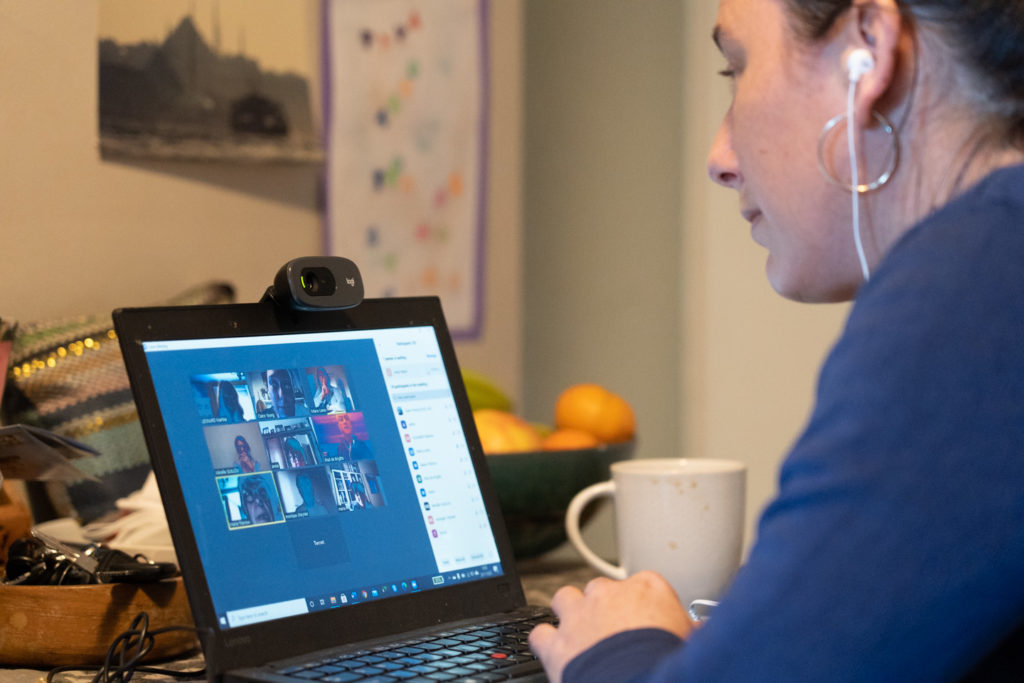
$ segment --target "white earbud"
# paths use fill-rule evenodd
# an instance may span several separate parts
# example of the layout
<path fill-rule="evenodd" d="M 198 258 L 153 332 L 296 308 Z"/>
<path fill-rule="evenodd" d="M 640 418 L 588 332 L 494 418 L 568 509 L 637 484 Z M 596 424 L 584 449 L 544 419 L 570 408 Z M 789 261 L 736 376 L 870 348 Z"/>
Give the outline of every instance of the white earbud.
<path fill-rule="evenodd" d="M 859 48 L 852 51 L 847 55 L 846 64 L 849 81 L 847 104 L 847 137 L 851 171 L 851 182 L 852 224 L 857 252 L 865 283 L 870 277 L 870 271 L 861 238 L 859 200 L 860 189 L 858 164 L 853 122 L 854 118 L 855 93 L 859 82 L 863 76 L 875 67 L 874 58 L 868 49 Z"/>
<path fill-rule="evenodd" d="M 859 48 L 850 52 L 847 58 L 846 63 L 849 79 L 853 83 L 859 82 L 862 76 L 870 71 L 874 68 L 875 64 L 872 54 L 867 49 Z"/>

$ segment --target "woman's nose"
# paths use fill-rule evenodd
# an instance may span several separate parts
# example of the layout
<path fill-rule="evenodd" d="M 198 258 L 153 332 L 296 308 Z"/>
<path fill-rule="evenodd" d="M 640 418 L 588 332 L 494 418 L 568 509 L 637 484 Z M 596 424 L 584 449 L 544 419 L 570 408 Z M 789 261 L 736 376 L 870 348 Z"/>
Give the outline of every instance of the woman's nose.
<path fill-rule="evenodd" d="M 713 181 L 723 186 L 738 190 L 742 180 L 737 159 L 731 144 L 731 136 L 725 121 L 720 126 L 714 140 L 707 159 L 707 170 L 710 177 Z"/>

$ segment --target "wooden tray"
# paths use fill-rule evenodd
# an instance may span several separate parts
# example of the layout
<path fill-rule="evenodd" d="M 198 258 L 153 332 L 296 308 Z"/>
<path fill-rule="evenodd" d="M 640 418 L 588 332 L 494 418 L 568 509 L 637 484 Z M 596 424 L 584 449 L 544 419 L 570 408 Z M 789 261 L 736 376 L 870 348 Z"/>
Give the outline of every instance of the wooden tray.
<path fill-rule="evenodd" d="M 103 663 L 112 641 L 129 626 L 138 613 L 144 611 L 149 615 L 149 629 L 181 625 L 192 626 L 193 622 L 181 577 L 147 584 L 109 584 L 74 586 L 0 586 L 0 665 L 45 668 Z M 147 660 L 164 659 L 195 650 L 199 645 L 194 633 L 186 631 L 173 631 L 156 636 L 153 649 Z"/>

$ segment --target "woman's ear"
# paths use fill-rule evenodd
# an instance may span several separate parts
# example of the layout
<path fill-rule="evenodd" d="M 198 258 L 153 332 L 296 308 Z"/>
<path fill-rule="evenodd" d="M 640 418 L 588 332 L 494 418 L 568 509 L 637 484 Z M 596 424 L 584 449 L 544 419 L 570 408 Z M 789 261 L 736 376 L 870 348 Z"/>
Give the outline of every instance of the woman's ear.
<path fill-rule="evenodd" d="M 853 62 L 861 64 L 868 63 L 869 68 L 861 68 L 855 99 L 854 111 L 855 126 L 868 127 L 873 125 L 872 111 L 878 108 L 878 102 L 883 99 L 895 82 L 899 56 L 903 23 L 896 0 L 854 0 L 845 38 L 850 46 L 844 54 L 842 67 L 847 78 L 851 79 L 850 55 L 866 49 L 870 56 L 870 60 L 854 57 Z"/>

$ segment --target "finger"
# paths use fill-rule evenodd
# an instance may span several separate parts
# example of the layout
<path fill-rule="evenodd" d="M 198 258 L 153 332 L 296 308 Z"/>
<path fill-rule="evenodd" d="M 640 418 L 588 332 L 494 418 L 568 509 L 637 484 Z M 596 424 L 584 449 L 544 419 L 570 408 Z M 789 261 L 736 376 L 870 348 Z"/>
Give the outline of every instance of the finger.
<path fill-rule="evenodd" d="M 557 648 L 558 630 L 551 624 L 543 623 L 536 626 L 528 636 L 530 650 L 539 658 L 544 667 L 550 683 L 559 683 L 561 678 L 561 667 L 556 665 L 554 661 L 556 657 L 555 652 Z"/>
<path fill-rule="evenodd" d="M 557 590 L 553 596 L 551 602 L 551 607 L 554 612 L 561 617 L 565 610 L 569 609 L 576 603 L 583 599 L 583 595 L 581 591 L 574 586 L 567 585 Z"/>
<path fill-rule="evenodd" d="M 636 582 L 640 582 L 652 586 L 671 588 L 671 585 L 663 575 L 653 570 L 642 570 L 630 577 Z"/>
<path fill-rule="evenodd" d="M 540 657 L 542 652 L 546 652 L 557 632 L 556 628 L 552 624 L 546 623 L 540 623 L 530 633 L 528 637 L 531 650 Z"/>
<path fill-rule="evenodd" d="M 586 585 L 584 589 L 584 595 L 589 595 L 594 592 L 607 587 L 616 582 L 611 579 L 606 577 L 598 577 L 590 580 Z"/>

